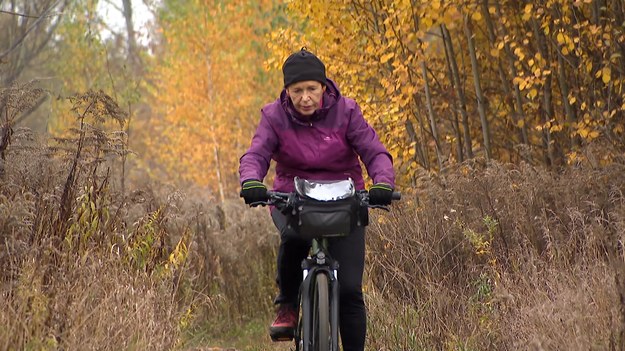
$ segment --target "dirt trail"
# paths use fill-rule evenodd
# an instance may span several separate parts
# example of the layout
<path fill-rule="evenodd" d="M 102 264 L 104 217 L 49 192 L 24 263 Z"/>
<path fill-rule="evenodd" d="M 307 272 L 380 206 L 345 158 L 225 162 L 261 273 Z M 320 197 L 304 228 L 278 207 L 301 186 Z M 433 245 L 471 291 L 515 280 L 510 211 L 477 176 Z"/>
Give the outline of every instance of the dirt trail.
<path fill-rule="evenodd" d="M 289 351 L 293 350 L 293 342 L 267 343 L 263 342 L 259 345 L 250 345 L 247 347 L 237 349 L 233 347 L 199 347 L 193 348 L 187 351 L 243 351 L 247 350 L 264 351 Z"/>

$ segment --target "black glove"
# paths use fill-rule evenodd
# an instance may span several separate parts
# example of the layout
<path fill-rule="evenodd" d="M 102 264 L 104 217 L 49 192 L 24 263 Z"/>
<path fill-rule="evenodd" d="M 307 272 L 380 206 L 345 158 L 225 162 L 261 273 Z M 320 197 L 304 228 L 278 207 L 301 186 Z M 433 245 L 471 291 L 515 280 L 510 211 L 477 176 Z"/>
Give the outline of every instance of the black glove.
<path fill-rule="evenodd" d="M 369 204 L 374 205 L 390 205 L 392 200 L 393 188 L 389 184 L 383 183 L 375 183 L 369 190 Z"/>
<path fill-rule="evenodd" d="M 256 202 L 266 201 L 269 199 L 267 195 L 267 188 L 261 181 L 254 179 L 243 181 L 241 192 L 239 196 L 244 198 L 245 204 L 250 204 Z"/>

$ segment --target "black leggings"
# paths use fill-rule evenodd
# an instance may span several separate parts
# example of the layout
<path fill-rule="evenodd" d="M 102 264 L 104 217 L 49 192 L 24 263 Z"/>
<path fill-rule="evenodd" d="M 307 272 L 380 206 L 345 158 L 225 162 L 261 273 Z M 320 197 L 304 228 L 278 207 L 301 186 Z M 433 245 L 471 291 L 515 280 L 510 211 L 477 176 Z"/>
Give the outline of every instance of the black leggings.
<path fill-rule="evenodd" d="M 362 280 L 364 267 L 365 245 L 365 227 L 358 227 L 348 236 L 329 239 L 329 252 L 332 258 L 337 259 L 340 265 L 338 272 L 340 299 L 339 313 L 341 338 L 344 351 L 364 351 L 366 328 L 366 313 L 362 290 Z M 276 304 L 291 304 L 296 305 L 299 289 L 302 279 L 301 261 L 307 256 L 311 243 L 305 240 L 299 239 L 293 231 L 286 226 L 286 217 L 274 208 L 271 212 L 274 223 L 280 232 L 281 238 L 277 261 L 277 281 L 280 291 L 275 301 Z"/>

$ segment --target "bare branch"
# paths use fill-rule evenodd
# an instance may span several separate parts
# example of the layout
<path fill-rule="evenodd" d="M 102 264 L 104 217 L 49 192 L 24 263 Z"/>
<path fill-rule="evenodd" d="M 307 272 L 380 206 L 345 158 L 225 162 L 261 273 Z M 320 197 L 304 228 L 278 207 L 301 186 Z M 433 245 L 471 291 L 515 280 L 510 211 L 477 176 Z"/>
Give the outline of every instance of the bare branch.
<path fill-rule="evenodd" d="M 40 15 L 31 15 L 25 14 L 9 11 L 4 10 L 0 10 L 0 13 L 2 13 L 20 17 L 30 18 L 53 17 L 58 16 L 63 14 L 61 13 L 52 14 L 44 16 Z"/>
<path fill-rule="evenodd" d="M 43 19 L 47 17 L 49 12 L 59 4 L 61 0 L 57 0 L 37 18 L 37 19 L 24 33 L 21 38 L 18 39 L 11 47 L 0 54 L 0 61 L 6 57 L 21 44 L 28 35 L 33 30 L 40 24 Z"/>

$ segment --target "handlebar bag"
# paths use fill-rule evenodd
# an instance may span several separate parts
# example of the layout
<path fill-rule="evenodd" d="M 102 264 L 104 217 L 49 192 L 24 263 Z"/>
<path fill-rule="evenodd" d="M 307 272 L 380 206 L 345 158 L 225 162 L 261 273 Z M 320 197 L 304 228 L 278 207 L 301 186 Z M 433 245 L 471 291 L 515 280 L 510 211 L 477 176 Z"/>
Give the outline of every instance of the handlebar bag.
<path fill-rule="evenodd" d="M 321 201 L 310 199 L 303 199 L 297 206 L 291 219 L 290 223 L 294 230 L 299 233 L 301 237 L 308 239 L 326 237 L 345 236 L 349 234 L 355 226 L 360 224 L 358 212 L 360 207 L 358 201 L 354 198 L 331 201 Z"/>
<path fill-rule="evenodd" d="M 356 196 L 354 183 L 351 179 L 335 181 L 312 181 L 294 177 L 295 189 L 298 196 L 298 200 L 288 224 L 302 237 L 308 239 L 323 237 L 344 236 L 349 234 L 356 225 L 361 225 L 360 204 Z"/>

